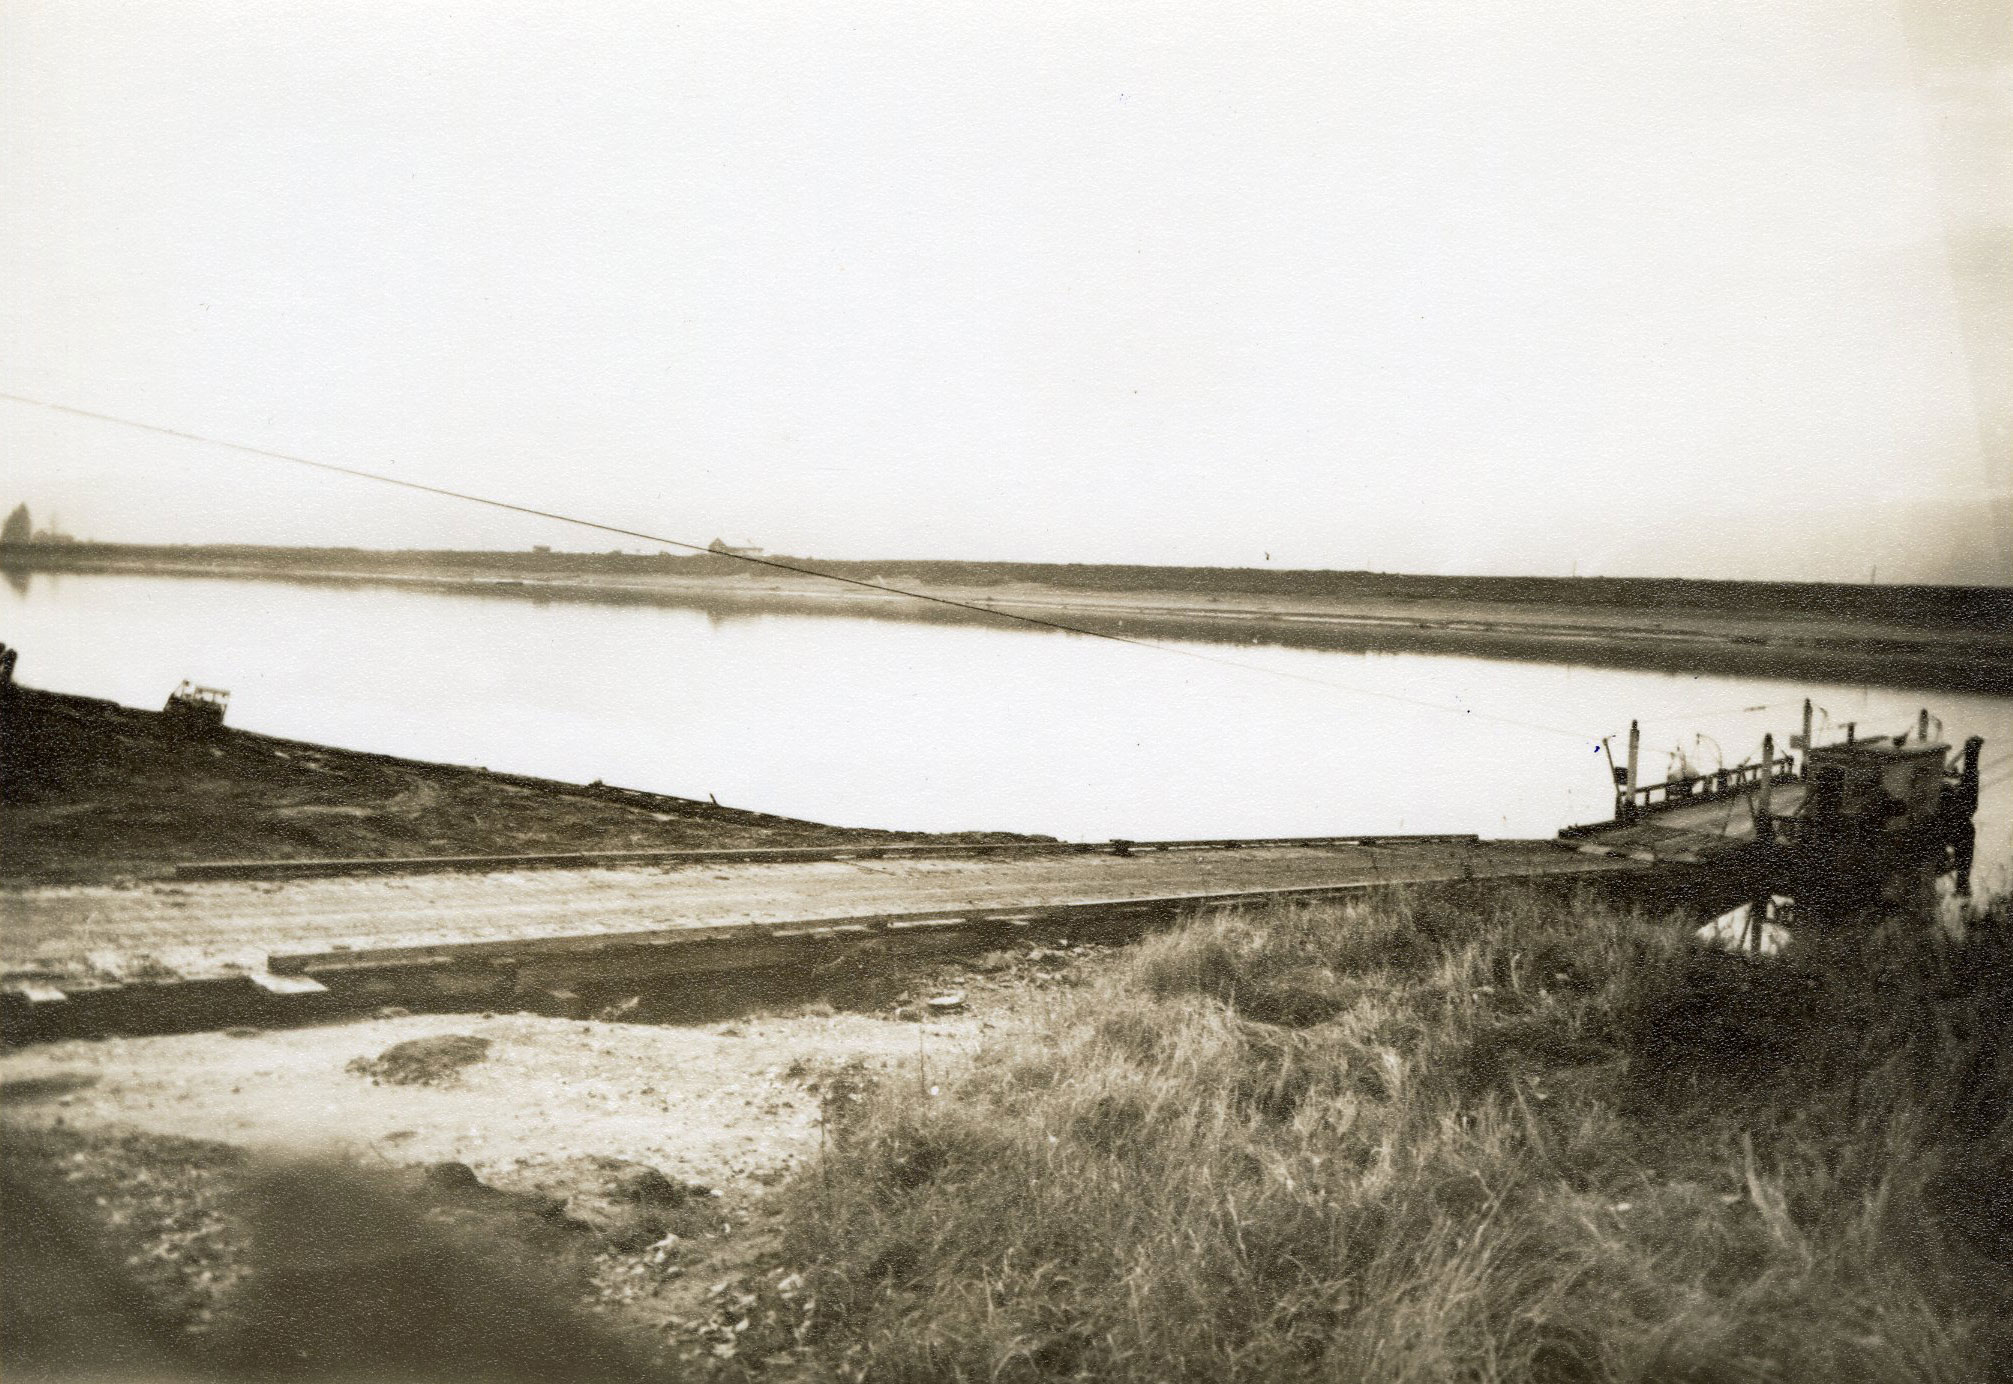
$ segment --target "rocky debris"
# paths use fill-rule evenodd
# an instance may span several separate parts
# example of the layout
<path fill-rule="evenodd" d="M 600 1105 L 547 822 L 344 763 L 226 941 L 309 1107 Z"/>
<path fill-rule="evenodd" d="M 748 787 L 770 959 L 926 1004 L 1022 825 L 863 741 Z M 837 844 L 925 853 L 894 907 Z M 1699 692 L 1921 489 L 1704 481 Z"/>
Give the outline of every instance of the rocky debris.
<path fill-rule="evenodd" d="M 460 1161 L 445 1161 L 432 1164 L 425 1169 L 424 1176 L 428 1185 L 442 1191 L 452 1193 L 487 1193 L 495 1190 L 482 1183 L 470 1166 Z"/>
<path fill-rule="evenodd" d="M 710 1201 L 716 1194 L 707 1186 L 675 1179 L 648 1165 L 605 1155 L 591 1155 L 556 1165 L 540 1183 L 561 1198 L 563 1216 L 587 1228 L 612 1249 L 636 1253 L 657 1244 L 676 1228 L 677 1213 Z"/>
<path fill-rule="evenodd" d="M 145 1298 L 189 1333 L 206 1333 L 243 1272 L 247 1237 L 231 1213 L 232 1195 L 246 1163 L 244 1152 L 221 1144 L 133 1132 L 92 1135 L 66 1127 L 35 1129 L 11 1120 L 0 1130 L 0 1172 L 11 1194 L 19 1184 L 77 1224 L 116 1272 L 121 1265 Z M 10 1282 L 33 1282 L 42 1272 L 35 1262 L 33 1211 L 8 1197 L 4 1275 Z M 80 1298 L 65 1307 L 71 1322 L 93 1318 L 88 1299 Z M 6 1366 L 26 1377 L 25 1361 L 9 1357 Z M 69 1283 L 50 1280 L 60 1305 Z M 9 1321 L 0 1332 L 11 1337 L 20 1323 Z M 9 1302 L 9 1316 L 23 1309 L 19 1300 Z M 137 1366 L 127 1361 L 128 1377 L 136 1377 Z M 97 1276 L 100 1287 L 111 1287 L 111 1280 Z"/>
<path fill-rule="evenodd" d="M 686 1313 L 667 1318 L 662 1325 L 688 1363 L 709 1357 L 715 1362 L 744 1358 L 752 1371 L 802 1369 L 811 1351 L 807 1341 L 817 1321 L 818 1300 L 802 1273 L 790 1271 L 786 1265 L 771 1265 L 766 1272 L 747 1271 L 716 1281 Z"/>
<path fill-rule="evenodd" d="M 893 995 L 884 1012 L 896 1020 L 921 1023 L 934 1019 L 945 1019 L 971 1010 L 976 998 L 981 1008 L 986 997 L 1013 990 L 1080 983 L 1077 968 L 1112 952 L 1113 944 L 1055 939 L 1047 943 L 1031 942 L 1009 949 L 997 949 L 953 964 L 927 968 L 919 967 L 908 976 L 917 986 Z"/>
<path fill-rule="evenodd" d="M 564 1198 L 539 1192 L 513 1193 L 483 1182 L 468 1164 L 457 1161 L 444 1161 L 428 1165 L 421 1176 L 429 1192 L 438 1200 L 436 1211 L 447 1213 L 443 1218 L 452 1224 L 454 1211 L 478 1211 L 493 1216 L 504 1212 L 525 1217 L 568 1231 L 586 1231 L 587 1227 L 566 1215 Z"/>
<path fill-rule="evenodd" d="M 491 1044 L 490 1039 L 469 1035 L 438 1035 L 401 1042 L 389 1047 L 375 1059 L 359 1058 L 347 1064 L 345 1070 L 369 1078 L 373 1083 L 403 1085 L 435 1085 L 458 1079 L 464 1069 L 485 1059 Z"/>
<path fill-rule="evenodd" d="M 911 999 L 904 994 L 894 1011 L 894 1018 L 904 1021 L 920 1023 L 930 1019 L 947 1017 L 964 1010 L 967 998 L 965 990 L 957 990 L 919 999 Z"/>

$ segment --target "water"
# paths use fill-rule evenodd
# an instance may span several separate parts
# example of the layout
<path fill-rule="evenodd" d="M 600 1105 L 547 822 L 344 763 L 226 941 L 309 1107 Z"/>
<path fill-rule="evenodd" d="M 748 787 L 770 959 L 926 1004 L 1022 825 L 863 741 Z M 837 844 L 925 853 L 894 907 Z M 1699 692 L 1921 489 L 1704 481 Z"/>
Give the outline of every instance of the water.
<path fill-rule="evenodd" d="M 1985 735 L 1988 789 L 1979 814 L 1979 878 L 2003 881 L 2013 866 L 2013 699 L 1407 654 L 1371 654 L 1193 643 L 1175 647 L 1242 666 L 1057 633 L 819 615 L 764 614 L 286 582 L 145 576 L 36 574 L 0 588 L 0 639 L 21 648 L 21 682 L 154 708 L 181 678 L 231 689 L 231 725 L 311 741 L 578 781 L 598 780 L 834 823 L 922 830 L 1006 829 L 1085 839 L 1459 831 L 1533 837 L 1611 813 L 1611 779 L 1598 739 L 1644 721 L 1644 778 L 1660 777 L 1675 748 L 1703 770 L 1756 755 L 1765 730 L 1785 746 L 1805 695 L 1864 735 L 1901 731 L 1928 704 L 1950 740 Z"/>

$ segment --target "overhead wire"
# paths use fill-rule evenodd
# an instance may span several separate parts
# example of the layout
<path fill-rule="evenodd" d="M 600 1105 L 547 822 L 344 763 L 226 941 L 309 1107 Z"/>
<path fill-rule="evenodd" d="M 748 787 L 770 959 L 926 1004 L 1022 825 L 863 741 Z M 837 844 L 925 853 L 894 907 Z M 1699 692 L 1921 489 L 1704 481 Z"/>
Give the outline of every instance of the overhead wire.
<path fill-rule="evenodd" d="M 749 565 L 817 579 L 1038 628 L 1121 644 L 1365 697 L 1486 720 L 1599 746 L 1618 732 L 1601 735 L 1478 709 L 1385 691 L 1061 621 L 835 573 L 774 558 L 738 552 L 719 552 L 711 547 L 550 510 L 326 461 L 0 390 L 0 399 L 283 463 L 712 556 L 722 556 Z M 1750 714 L 1799 705 L 1803 699 L 1793 698 L 1774 702 L 1673 712 L 1638 719 L 1638 724 L 1655 725 L 1732 714 Z"/>
<path fill-rule="evenodd" d="M 1659 725 L 1679 721 L 1688 722 L 1714 716 L 1754 713 L 1800 705 L 1803 698 L 1795 698 L 1781 701 L 1759 704 L 1668 712 L 1636 718 L 1639 725 Z"/>
<path fill-rule="evenodd" d="M 692 552 L 730 558 L 749 565 L 827 581 L 1035 627 L 1171 654 L 1220 666 L 1287 679 L 1356 695 L 1491 721 L 1598 746 L 1599 735 L 1472 708 L 1363 687 L 1061 621 L 843 575 L 776 559 L 735 552 L 721 553 L 700 544 L 527 505 L 267 448 L 0 390 L 0 399 L 273 461 L 446 498 Z"/>
<path fill-rule="evenodd" d="M 1644 726 L 1658 726 L 1676 722 L 1686 723 L 1717 716 L 1758 713 L 1801 705 L 1807 698 L 1797 697 L 1768 703 L 1675 711 L 1636 718 L 1638 724 Z M 1813 711 L 1818 714 L 1820 726 L 1830 725 L 1830 715 L 1826 709 L 1813 703 Z M 1911 720 L 1907 732 L 1912 734 L 1916 723 Z M 1940 719 L 1932 717 L 1940 726 Z"/>

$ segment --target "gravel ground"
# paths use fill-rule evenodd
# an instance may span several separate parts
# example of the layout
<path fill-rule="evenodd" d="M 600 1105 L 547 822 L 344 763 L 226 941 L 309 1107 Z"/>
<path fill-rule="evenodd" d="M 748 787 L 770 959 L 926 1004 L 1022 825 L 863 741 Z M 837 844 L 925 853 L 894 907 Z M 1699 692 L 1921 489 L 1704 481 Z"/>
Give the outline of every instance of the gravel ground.
<path fill-rule="evenodd" d="M 1103 965 L 1107 948 L 1063 944 L 1029 947 L 913 974 L 873 1012 L 838 1012 L 823 1006 L 676 1028 L 528 1015 L 390 1015 L 323 1027 L 53 1043 L 0 1054 L 0 1123 L 9 1175 L 55 1191 L 151 1307 L 192 1339 L 232 1336 L 246 1295 L 236 1292 L 259 1264 L 257 1187 L 278 1167 L 333 1168 L 331 1186 L 363 1169 L 417 1227 L 444 1228 L 489 1264 L 533 1263 L 556 1288 L 545 1300 L 576 1304 L 668 1366 L 788 1377 L 791 1359 L 738 1360 L 747 1313 L 790 1311 L 794 1288 L 765 1203 L 771 1188 L 817 1157 L 828 1108 L 867 1081 L 916 1081 L 919 1093 L 968 1058 L 986 1031 Z M 685 1198 L 641 1239 L 597 1197 L 612 1164 L 655 1169 Z M 379 1059 L 394 1046 L 450 1036 L 487 1040 L 452 1046 L 459 1058 L 415 1081 L 383 1080 Z M 319 1236 L 296 1234 L 286 1256 L 319 1254 Z"/>

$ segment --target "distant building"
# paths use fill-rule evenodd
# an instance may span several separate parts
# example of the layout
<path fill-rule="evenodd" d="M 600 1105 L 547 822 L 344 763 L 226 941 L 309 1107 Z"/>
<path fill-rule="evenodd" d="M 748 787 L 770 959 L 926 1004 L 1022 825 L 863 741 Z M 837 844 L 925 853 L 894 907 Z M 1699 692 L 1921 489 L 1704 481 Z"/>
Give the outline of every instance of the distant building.
<path fill-rule="evenodd" d="M 43 528 L 34 530 L 28 506 L 24 503 L 18 505 L 9 513 L 0 529 L 0 544 L 64 545 L 79 542 L 76 538 L 62 529 L 58 520 L 54 518 Z"/>
<path fill-rule="evenodd" d="M 542 544 L 537 544 L 532 547 L 533 554 L 548 554 L 552 551 L 550 545 Z"/>
<path fill-rule="evenodd" d="M 717 537 L 708 546 L 708 551 L 713 554 L 731 557 L 760 557 L 764 555 L 764 549 L 751 544 L 736 545 L 730 544 Z"/>

